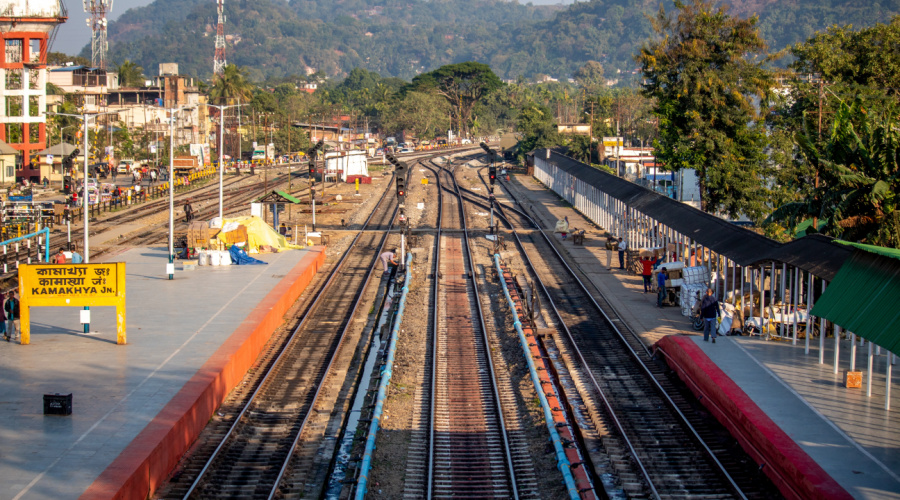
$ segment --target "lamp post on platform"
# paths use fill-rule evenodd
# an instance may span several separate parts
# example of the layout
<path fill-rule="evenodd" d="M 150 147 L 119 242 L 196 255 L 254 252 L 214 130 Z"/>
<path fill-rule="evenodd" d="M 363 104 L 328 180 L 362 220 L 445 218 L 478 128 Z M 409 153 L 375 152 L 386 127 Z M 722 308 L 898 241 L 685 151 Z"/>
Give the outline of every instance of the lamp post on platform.
<path fill-rule="evenodd" d="M 84 233 L 83 240 L 83 261 L 86 265 L 90 260 L 89 235 L 89 210 L 88 197 L 89 189 L 88 185 L 89 169 L 88 132 L 88 123 L 91 118 L 95 118 L 102 115 L 118 114 L 118 112 L 106 112 L 74 114 L 47 112 L 47 114 L 72 117 L 82 121 L 83 130 L 83 149 L 84 161 L 83 166 L 84 170 L 83 179 L 83 197 L 82 201 Z M 84 322 L 84 333 L 90 333 L 90 322 Z M 85 306 L 83 310 L 89 310 L 89 307 Z M 47 243 L 49 246 L 49 239 Z"/>
<path fill-rule="evenodd" d="M 168 176 L 169 182 L 169 220 L 168 243 L 168 261 L 166 270 L 170 281 L 174 279 L 174 180 L 174 134 L 175 112 L 190 109 L 194 109 L 196 105 L 182 106 L 174 108 L 167 108 L 170 114 L 169 121 L 170 144 L 169 161 L 169 172 Z"/>
<path fill-rule="evenodd" d="M 223 216 L 223 189 L 224 167 L 223 161 L 224 153 L 224 112 L 229 108 L 234 108 L 248 105 L 250 104 L 217 105 L 207 104 L 208 107 L 219 109 L 220 119 L 219 142 L 219 188 L 218 211 L 218 216 L 221 222 Z"/>

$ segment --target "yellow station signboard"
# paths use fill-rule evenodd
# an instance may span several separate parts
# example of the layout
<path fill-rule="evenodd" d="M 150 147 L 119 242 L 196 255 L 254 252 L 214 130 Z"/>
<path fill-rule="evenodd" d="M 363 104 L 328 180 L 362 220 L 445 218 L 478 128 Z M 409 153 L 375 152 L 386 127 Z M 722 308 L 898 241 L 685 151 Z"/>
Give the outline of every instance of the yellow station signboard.
<path fill-rule="evenodd" d="M 76 307 L 111 306 L 116 307 L 117 326 L 117 344 L 126 344 L 126 314 L 125 310 L 126 288 L 126 263 L 101 263 L 99 264 L 29 264 L 20 266 L 19 273 L 21 340 L 22 344 L 30 344 L 30 307 L 41 306 L 72 306 Z"/>

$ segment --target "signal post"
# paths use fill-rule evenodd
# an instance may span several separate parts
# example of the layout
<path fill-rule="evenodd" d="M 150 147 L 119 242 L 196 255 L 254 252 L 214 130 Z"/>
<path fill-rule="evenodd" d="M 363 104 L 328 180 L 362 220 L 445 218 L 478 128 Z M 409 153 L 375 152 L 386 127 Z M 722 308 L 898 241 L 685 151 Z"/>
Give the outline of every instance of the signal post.
<path fill-rule="evenodd" d="M 494 188 L 496 180 L 497 170 L 495 164 L 496 152 L 485 143 L 481 141 L 480 145 L 487 153 L 490 161 L 489 170 L 489 190 L 490 212 L 490 234 L 494 234 L 495 230 L 494 227 L 494 203 L 495 199 L 494 194 Z"/>
<path fill-rule="evenodd" d="M 407 218 L 405 212 L 405 200 L 407 192 L 407 179 L 409 171 L 408 165 L 404 162 L 397 160 L 392 154 L 385 154 L 386 158 L 395 168 L 395 181 L 398 204 L 401 239 L 401 248 L 400 265 L 403 266 L 405 262 L 405 252 L 406 236 L 409 228 Z"/>

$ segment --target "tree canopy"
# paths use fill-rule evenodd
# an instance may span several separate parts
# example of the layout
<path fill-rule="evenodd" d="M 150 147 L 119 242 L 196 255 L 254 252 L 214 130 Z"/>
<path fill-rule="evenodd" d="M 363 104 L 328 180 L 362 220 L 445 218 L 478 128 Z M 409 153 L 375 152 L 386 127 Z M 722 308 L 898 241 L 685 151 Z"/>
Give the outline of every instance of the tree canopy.
<path fill-rule="evenodd" d="M 469 134 L 472 123 L 472 112 L 478 101 L 503 85 L 502 81 L 496 76 L 488 65 L 481 63 L 469 61 L 467 62 L 443 66 L 433 71 L 415 77 L 410 85 L 411 89 L 423 91 L 433 91 L 446 98 L 451 106 L 455 117 L 465 135 Z"/>
<path fill-rule="evenodd" d="M 765 134 L 754 105 L 755 99 L 764 98 L 772 83 L 770 73 L 763 68 L 766 46 L 759 34 L 755 18 L 741 19 L 730 16 L 723 7 L 717 8 L 709 0 L 694 0 L 686 4 L 676 2 L 676 12 L 670 15 L 661 8 L 652 23 L 658 38 L 644 45 L 638 58 L 645 78 L 644 94 L 655 100 L 654 112 L 659 119 L 659 138 L 655 144 L 657 157 L 668 170 L 697 169 L 704 211 L 723 212 L 735 218 L 744 214 L 758 221 L 766 212 Z"/>

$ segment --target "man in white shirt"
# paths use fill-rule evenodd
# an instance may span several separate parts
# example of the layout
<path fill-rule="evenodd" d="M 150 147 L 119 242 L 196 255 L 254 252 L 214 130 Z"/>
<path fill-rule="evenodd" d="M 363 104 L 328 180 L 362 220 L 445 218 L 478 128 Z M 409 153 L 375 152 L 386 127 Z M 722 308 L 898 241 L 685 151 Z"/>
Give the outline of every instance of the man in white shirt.
<path fill-rule="evenodd" d="M 625 252 L 627 249 L 627 244 L 625 240 L 621 237 L 619 237 L 617 246 L 620 269 L 625 269 Z"/>

